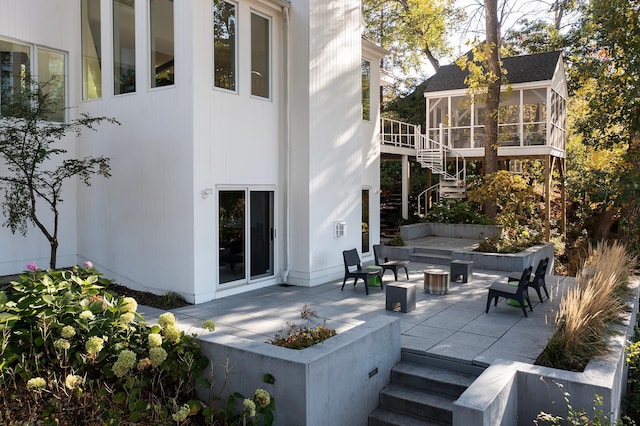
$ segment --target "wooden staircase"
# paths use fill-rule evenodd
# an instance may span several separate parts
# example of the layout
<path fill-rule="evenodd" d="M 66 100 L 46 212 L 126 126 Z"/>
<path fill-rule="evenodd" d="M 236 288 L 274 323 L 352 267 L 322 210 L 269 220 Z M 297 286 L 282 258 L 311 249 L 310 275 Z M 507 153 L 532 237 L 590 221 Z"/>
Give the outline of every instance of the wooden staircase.
<path fill-rule="evenodd" d="M 439 360 L 430 361 L 428 356 L 407 356 L 403 354 L 403 360 L 392 369 L 391 382 L 380 392 L 380 406 L 369 415 L 368 426 L 452 425 L 453 403 L 473 382 L 483 370 L 479 367 L 453 362 L 438 362 Z"/>

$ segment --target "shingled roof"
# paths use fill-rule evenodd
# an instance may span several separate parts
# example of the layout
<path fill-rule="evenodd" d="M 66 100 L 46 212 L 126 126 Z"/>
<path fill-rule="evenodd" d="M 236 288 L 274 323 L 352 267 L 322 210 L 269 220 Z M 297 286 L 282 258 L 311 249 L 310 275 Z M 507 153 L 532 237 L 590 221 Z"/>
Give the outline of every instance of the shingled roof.
<path fill-rule="evenodd" d="M 503 66 L 507 72 L 506 77 L 509 83 L 513 84 L 537 81 L 551 80 L 561 53 L 560 51 L 503 58 L 502 59 Z M 435 92 L 460 89 L 468 88 L 464 81 L 468 74 L 468 71 L 463 71 L 455 64 L 441 66 L 437 73 L 427 80 L 425 92 Z"/>

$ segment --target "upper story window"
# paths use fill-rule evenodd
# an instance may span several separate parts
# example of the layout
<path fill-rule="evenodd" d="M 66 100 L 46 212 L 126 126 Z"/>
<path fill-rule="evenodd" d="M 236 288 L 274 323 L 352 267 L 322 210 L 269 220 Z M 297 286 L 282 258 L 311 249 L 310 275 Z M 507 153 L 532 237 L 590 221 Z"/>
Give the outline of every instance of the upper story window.
<path fill-rule="evenodd" d="M 366 120 L 370 120 L 370 102 L 371 96 L 370 94 L 371 78 L 370 74 L 371 70 L 371 66 L 370 61 L 362 58 L 361 69 L 362 98 L 362 119 Z"/>
<path fill-rule="evenodd" d="M 64 122 L 66 115 L 66 58 L 65 54 L 36 46 L 0 40 L 0 115 L 10 114 L 9 107 L 11 101 L 18 100 L 24 95 L 28 96 L 31 83 L 37 84 L 43 96 L 47 97 L 51 111 L 49 117 L 50 121 Z M 35 75 L 32 70 L 36 70 Z"/>
<path fill-rule="evenodd" d="M 251 95 L 267 98 L 270 97 L 270 48 L 271 43 L 270 36 L 270 23 L 269 19 L 255 13 L 251 13 Z"/>
<path fill-rule="evenodd" d="M 113 46 L 114 68 L 114 94 L 116 95 L 135 92 L 136 88 L 135 49 L 135 0 L 113 0 Z"/>
<path fill-rule="evenodd" d="M 213 21 L 214 43 L 214 86 L 220 88 L 227 89 L 232 91 L 236 91 L 236 4 L 223 0 L 213 0 Z"/>
<path fill-rule="evenodd" d="M 83 91 L 82 95 L 84 100 L 102 98 L 102 78 L 101 55 L 101 25 L 100 0 L 81 0 L 81 35 Z"/>
<path fill-rule="evenodd" d="M 174 19 L 173 0 L 150 0 L 150 20 L 151 86 L 152 88 L 170 85 L 174 85 Z"/>

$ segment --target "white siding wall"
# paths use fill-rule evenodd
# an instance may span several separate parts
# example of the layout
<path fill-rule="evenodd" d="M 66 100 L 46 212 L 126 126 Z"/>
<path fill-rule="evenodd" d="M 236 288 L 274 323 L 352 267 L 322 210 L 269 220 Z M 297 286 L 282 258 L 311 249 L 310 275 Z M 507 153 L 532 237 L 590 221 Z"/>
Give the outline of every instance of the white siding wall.
<path fill-rule="evenodd" d="M 368 181 L 360 131 L 361 113 L 361 50 L 360 1 L 312 0 L 307 2 L 293 1 L 293 10 L 298 14 L 306 10 L 302 3 L 308 3 L 308 27 L 311 35 L 296 42 L 291 58 L 299 58 L 294 66 L 295 74 L 292 127 L 295 160 L 292 180 L 297 184 L 292 196 L 301 202 L 294 201 L 293 228 L 293 241 L 297 244 L 308 241 L 308 245 L 293 249 L 290 282 L 303 285 L 314 285 L 342 275 L 342 250 L 361 246 L 361 190 L 364 185 L 376 183 Z M 333 230 L 335 221 L 347 221 L 347 235 L 336 239 Z M 308 78 L 302 71 L 306 40 L 308 44 Z M 300 26 L 304 26 L 304 16 L 300 16 Z M 308 140 L 304 146 L 305 134 Z"/>
<path fill-rule="evenodd" d="M 117 118 L 122 126 L 102 125 L 98 132 L 86 132 L 78 143 L 78 155 L 105 155 L 112 160 L 112 179 L 96 179 L 92 187 L 72 187 L 66 193 L 61 250 L 79 262 L 88 259 L 108 275 L 127 285 L 160 293 L 173 290 L 193 301 L 199 302 L 280 281 L 289 269 L 288 282 L 312 286 L 342 276 L 342 250 L 361 246 L 361 189 L 370 189 L 372 244 L 376 242 L 379 229 L 379 145 L 375 143 L 378 124 L 377 62 L 372 58 L 371 122 L 361 121 L 361 28 L 359 0 L 292 0 L 289 32 L 290 108 L 290 155 L 285 152 L 287 111 L 284 96 L 286 91 L 285 24 L 280 8 L 261 1 L 238 0 L 238 92 L 230 93 L 213 89 L 211 0 L 175 1 L 175 85 L 149 90 L 147 2 L 136 3 L 136 52 L 137 92 L 132 94 L 113 96 L 113 50 L 111 32 L 111 0 L 102 1 L 103 99 L 81 102 L 79 1 L 56 2 L 0 0 L 0 34 L 31 42 L 46 41 L 48 46 L 69 51 L 70 105 L 78 106 L 72 114 L 83 112 Z M 276 237 L 275 276 L 262 281 L 223 292 L 217 285 L 217 189 L 234 187 L 264 188 L 275 191 Z M 253 10 L 271 18 L 272 54 L 270 100 L 250 96 L 250 15 Z M 20 265 L 49 253 L 46 241 L 34 232 L 26 242 L 0 229 L 3 243 L 0 249 L 0 267 Z M 290 248 L 285 252 L 287 195 L 290 199 Z M 347 221 L 347 235 L 336 239 L 333 229 L 336 221 Z M 291 165 L 290 195 L 285 180 L 288 157 Z M 203 190 L 212 189 L 212 195 L 203 198 Z"/>
<path fill-rule="evenodd" d="M 79 57 L 75 55 L 77 31 L 73 24 L 79 20 L 79 9 L 75 0 L 62 0 L 53 2 L 34 0 L 0 0 L 0 37 L 23 43 L 36 44 L 68 53 L 67 72 L 68 80 L 79 76 L 75 71 L 79 68 Z M 25 271 L 27 263 L 34 261 L 42 268 L 48 268 L 50 250 L 49 243 L 39 229 L 31 226 L 25 238 L 21 234 L 12 235 L 8 228 L 0 227 L 0 275 L 15 273 Z M 76 231 L 76 182 L 72 180 L 65 185 L 63 192 L 64 203 L 60 207 L 60 221 L 58 259 L 58 266 L 72 265 L 77 262 Z M 69 105 L 74 107 L 80 85 L 68 84 Z M 75 138 L 69 137 L 62 146 L 69 151 L 68 156 L 75 156 Z M 52 229 L 53 220 L 48 208 L 43 205 L 40 211 L 45 219 L 46 225 Z M 65 15 L 57 12 L 62 8 L 69 10 Z M 4 198 L 4 192 L 0 190 L 0 197 Z M 0 221 L 5 222 L 5 217 L 1 216 Z M 75 114 L 73 109 L 70 116 Z"/>
<path fill-rule="evenodd" d="M 283 22 L 281 9 L 258 2 L 238 1 L 237 14 L 238 61 L 237 65 L 238 83 L 236 93 L 213 88 L 213 62 L 211 37 L 202 34 L 211 34 L 211 15 L 210 0 L 196 2 L 193 7 L 195 16 L 193 70 L 204 70 L 194 73 L 194 170 L 195 174 L 194 189 L 196 195 L 206 188 L 213 188 L 213 194 L 205 199 L 200 196 L 195 196 L 195 267 L 197 300 L 209 300 L 220 295 L 216 283 L 218 232 L 217 224 L 218 206 L 217 190 L 225 188 L 251 188 L 275 191 L 276 211 L 281 211 L 278 201 L 281 196 L 280 179 L 281 175 L 283 103 L 284 76 L 282 51 L 283 41 Z M 271 95 L 269 99 L 251 96 L 251 69 L 250 30 L 252 13 L 269 18 L 271 25 Z M 276 247 L 281 247 L 285 232 L 279 232 L 283 224 L 276 223 Z M 255 286 L 273 284 L 278 280 L 274 277 L 251 285 Z M 227 294 L 247 290 L 246 286 L 226 291 Z M 276 262 L 281 262 L 281 251 L 277 249 Z M 276 264 L 276 274 L 281 268 Z"/>
<path fill-rule="evenodd" d="M 78 251 L 82 257 L 92 261 L 109 276 L 133 287 L 161 293 L 172 290 L 192 299 L 193 291 L 194 210 L 192 120 L 193 103 L 192 50 L 192 11 L 182 7 L 185 3 L 175 2 L 175 85 L 150 90 L 148 24 L 146 2 L 136 2 L 136 93 L 113 96 L 113 50 L 111 32 L 111 1 L 102 1 L 103 99 L 81 102 L 80 111 L 117 118 L 121 126 L 103 125 L 98 132 L 88 132 L 79 148 L 79 155 L 105 155 L 111 159 L 112 178 L 97 180 L 91 188 L 80 188 Z M 73 80 L 79 91 L 81 80 L 78 76 Z M 79 34 L 79 19 L 74 25 Z"/>

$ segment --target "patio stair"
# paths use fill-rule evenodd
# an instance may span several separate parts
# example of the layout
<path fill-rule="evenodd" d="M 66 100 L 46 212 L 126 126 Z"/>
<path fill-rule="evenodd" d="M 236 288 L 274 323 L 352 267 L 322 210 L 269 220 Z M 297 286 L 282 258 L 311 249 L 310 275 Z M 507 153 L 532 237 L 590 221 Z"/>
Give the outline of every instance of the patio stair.
<path fill-rule="evenodd" d="M 410 254 L 409 260 L 413 262 L 422 263 L 434 264 L 441 265 L 450 265 L 452 258 L 452 250 L 444 249 L 430 248 L 420 247 L 416 247 L 411 255 Z"/>
<path fill-rule="evenodd" d="M 402 361 L 392 369 L 391 382 L 380 392 L 380 405 L 369 417 L 368 426 L 375 426 L 448 425 L 452 424 L 453 403 L 473 382 L 482 370 L 475 370 L 466 368 L 461 365 L 460 371 L 455 367 L 434 366 L 412 360 L 406 360 Z"/>

